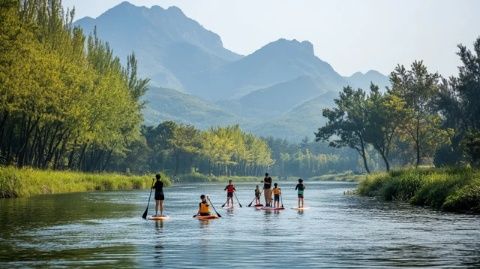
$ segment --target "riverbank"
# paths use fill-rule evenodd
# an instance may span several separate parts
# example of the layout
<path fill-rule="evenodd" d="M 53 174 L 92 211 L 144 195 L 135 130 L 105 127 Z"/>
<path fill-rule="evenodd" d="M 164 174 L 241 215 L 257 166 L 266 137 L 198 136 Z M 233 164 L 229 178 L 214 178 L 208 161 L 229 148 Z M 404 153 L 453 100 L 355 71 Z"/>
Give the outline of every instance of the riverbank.
<path fill-rule="evenodd" d="M 181 182 L 185 183 L 186 182 L 190 183 L 197 182 L 228 182 L 228 180 L 232 180 L 235 182 L 254 182 L 262 180 L 264 178 L 261 176 L 216 176 L 206 175 L 198 173 L 192 173 L 190 174 L 186 174 L 180 175 L 175 178 L 175 182 Z"/>
<path fill-rule="evenodd" d="M 72 192 L 101 191 L 142 189 L 149 188 L 152 182 L 152 175 L 139 176 L 110 173 L 88 173 L 65 171 L 39 170 L 30 168 L 0 167 L 0 198 L 7 198 L 26 197 L 43 194 L 67 193 Z M 166 185 L 170 185 L 171 183 L 168 177 L 164 176 L 161 178 Z"/>
<path fill-rule="evenodd" d="M 410 202 L 412 204 L 420 206 L 425 206 L 444 211 L 473 213 L 480 214 L 480 170 L 464 168 L 451 168 L 439 169 L 432 168 L 428 169 L 412 169 L 393 171 L 389 173 L 376 173 L 368 176 L 360 182 L 357 191 L 359 195 L 374 197 L 379 197 L 387 201 L 397 200 Z"/>
<path fill-rule="evenodd" d="M 262 180 L 264 176 L 218 176 L 206 175 L 198 173 L 193 173 L 187 174 L 180 175 L 175 178 L 175 182 L 187 182 L 191 183 L 198 182 L 228 182 L 228 180 L 232 180 L 235 182 L 257 182 Z M 351 172 L 346 172 L 344 173 L 328 174 L 304 179 L 308 181 L 330 181 L 353 182 L 357 182 L 363 180 L 366 176 L 363 174 L 355 174 Z M 295 177 L 291 176 L 287 177 L 280 177 L 273 175 L 274 180 L 283 181 L 296 181 L 300 177 Z"/>
<path fill-rule="evenodd" d="M 344 173 L 329 174 L 313 177 L 307 179 L 310 181 L 333 181 L 352 182 L 358 182 L 366 178 L 364 174 L 357 174 L 350 172 L 346 172 Z"/>

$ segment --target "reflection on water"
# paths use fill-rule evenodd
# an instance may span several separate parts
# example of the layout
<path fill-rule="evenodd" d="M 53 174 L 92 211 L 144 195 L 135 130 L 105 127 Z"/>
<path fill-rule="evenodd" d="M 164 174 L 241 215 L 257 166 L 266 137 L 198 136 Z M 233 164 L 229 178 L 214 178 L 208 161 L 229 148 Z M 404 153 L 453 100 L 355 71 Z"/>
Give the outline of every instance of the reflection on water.
<path fill-rule="evenodd" d="M 343 195 L 344 190 L 354 188 L 353 183 L 310 183 L 306 195 L 307 210 L 292 210 L 297 204 L 293 183 L 281 183 L 285 196 L 283 203 L 287 209 L 283 211 L 265 211 L 246 206 L 251 200 L 255 184 L 238 184 L 238 198 L 243 202 L 245 207 L 222 211 L 221 206 L 225 198 L 222 184 L 198 184 L 180 185 L 167 189 L 166 213 L 172 217 L 164 221 L 145 221 L 141 218 L 148 195 L 148 191 L 89 193 L 43 196 L 26 199 L 0 200 L 0 267 L 12 268 L 37 267 L 70 267 L 141 268 L 150 267 L 181 268 L 207 267 L 212 268 L 237 268 L 275 266 L 290 267 L 418 267 L 480 267 L 480 216 L 447 214 L 397 203 L 384 203 L 374 199 Z M 201 221 L 191 217 L 197 211 L 198 199 L 200 193 L 208 193 L 223 217 L 215 220 Z"/>

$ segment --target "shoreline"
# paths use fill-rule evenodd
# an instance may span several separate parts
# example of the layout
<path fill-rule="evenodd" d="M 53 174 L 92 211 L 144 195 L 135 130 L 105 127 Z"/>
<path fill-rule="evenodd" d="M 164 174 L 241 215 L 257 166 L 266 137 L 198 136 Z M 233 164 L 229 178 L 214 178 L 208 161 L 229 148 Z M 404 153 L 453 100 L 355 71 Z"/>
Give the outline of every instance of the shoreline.
<path fill-rule="evenodd" d="M 480 170 L 465 168 L 433 168 L 423 169 L 405 169 L 392 171 L 388 173 L 384 172 L 371 174 L 361 181 L 356 189 L 356 193 L 361 196 L 376 197 L 386 201 L 401 201 L 408 202 L 413 205 L 422 206 L 433 209 L 447 212 L 480 214 Z"/>
<path fill-rule="evenodd" d="M 79 192 L 100 191 L 130 190 L 141 189 L 147 189 L 151 186 L 153 175 L 125 175 L 117 173 L 90 173 L 71 171 L 40 170 L 29 168 L 19 168 L 11 167 L 0 167 L 0 199 L 21 198 L 39 195 L 69 193 Z M 162 175 L 162 180 L 167 187 L 172 184 L 168 176 Z"/>

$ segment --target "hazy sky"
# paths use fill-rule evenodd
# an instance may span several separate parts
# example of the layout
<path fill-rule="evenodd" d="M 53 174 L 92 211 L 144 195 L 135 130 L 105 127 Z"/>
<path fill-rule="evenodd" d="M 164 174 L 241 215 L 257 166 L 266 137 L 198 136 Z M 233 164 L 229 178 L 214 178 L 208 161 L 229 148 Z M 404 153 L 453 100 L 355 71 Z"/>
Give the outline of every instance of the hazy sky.
<path fill-rule="evenodd" d="M 456 45 L 462 43 L 471 47 L 475 39 L 480 36 L 480 1 L 472 0 L 315 0 L 130 0 L 133 4 L 146 6 L 159 5 L 163 7 L 176 6 L 180 7 L 186 15 L 197 21 L 206 28 L 220 35 L 226 48 L 241 54 L 249 54 L 266 44 L 279 38 L 284 38 L 310 41 L 314 44 L 316 56 L 330 63 L 341 75 L 349 75 L 357 71 L 365 72 L 373 68 L 387 75 L 398 63 L 408 65 L 415 59 L 423 59 L 432 71 L 437 71 L 444 75 L 456 74 L 459 63 Z M 69 7 L 76 6 L 76 18 L 87 16 L 96 17 L 123 0 L 64 0 L 64 6 Z"/>

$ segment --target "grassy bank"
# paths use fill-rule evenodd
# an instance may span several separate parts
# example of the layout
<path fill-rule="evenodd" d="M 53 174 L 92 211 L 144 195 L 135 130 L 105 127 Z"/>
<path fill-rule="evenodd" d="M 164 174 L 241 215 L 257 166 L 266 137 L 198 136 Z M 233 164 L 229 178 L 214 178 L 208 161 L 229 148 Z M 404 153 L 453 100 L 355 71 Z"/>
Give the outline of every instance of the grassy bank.
<path fill-rule="evenodd" d="M 459 212 L 480 213 L 480 170 L 466 169 L 432 169 L 414 169 L 393 171 L 389 173 L 378 173 L 367 176 L 364 180 L 360 182 L 358 189 L 358 194 L 366 196 L 375 196 L 380 197 L 388 201 L 395 200 L 407 201 L 415 205 L 426 206 L 446 211 Z"/>
<path fill-rule="evenodd" d="M 365 175 L 361 174 L 355 174 L 351 172 L 346 172 L 344 173 L 328 174 L 309 178 L 309 180 L 314 181 L 335 181 L 352 182 L 356 182 L 365 179 Z"/>
<path fill-rule="evenodd" d="M 28 197 L 33 195 L 46 194 L 93 191 L 114 190 L 125 190 L 149 188 L 152 182 L 152 176 L 133 176 L 109 173 L 87 173 L 64 171 L 38 170 L 29 168 L 20 169 L 13 167 L 0 167 L 0 198 Z M 162 180 L 169 186 L 171 181 L 165 175 Z"/>

